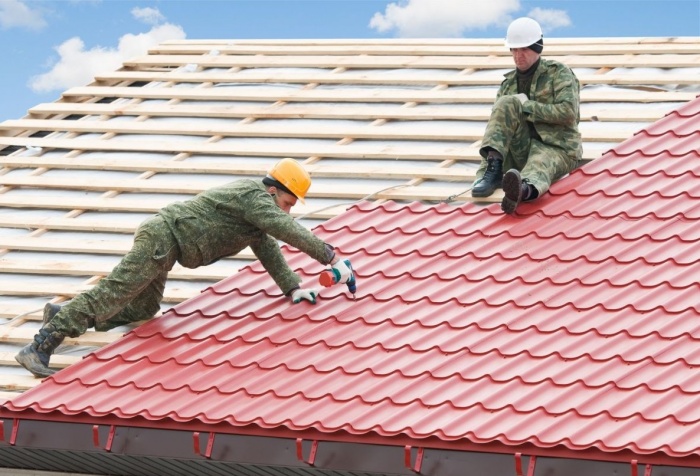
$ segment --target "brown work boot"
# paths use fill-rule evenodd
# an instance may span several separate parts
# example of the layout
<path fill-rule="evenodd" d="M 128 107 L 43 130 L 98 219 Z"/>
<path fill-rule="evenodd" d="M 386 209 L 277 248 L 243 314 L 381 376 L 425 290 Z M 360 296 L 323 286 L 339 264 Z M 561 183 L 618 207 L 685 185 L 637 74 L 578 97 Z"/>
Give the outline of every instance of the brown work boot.
<path fill-rule="evenodd" d="M 513 214 L 515 211 L 518 205 L 525 197 L 528 191 L 528 185 L 522 181 L 519 171 L 515 169 L 510 169 L 503 176 L 502 186 L 504 193 L 504 198 L 502 199 L 501 208 L 507 214 Z"/>
<path fill-rule="evenodd" d="M 19 351 L 15 358 L 23 367 L 32 373 L 35 377 L 44 378 L 54 374 L 56 371 L 48 367 L 50 358 L 54 351 L 63 341 L 65 337 L 61 332 L 57 330 L 53 324 L 48 324 L 41 329 L 34 337 L 34 341 Z"/>
<path fill-rule="evenodd" d="M 42 327 L 46 326 L 61 309 L 63 307 L 57 304 L 48 303 L 44 306 L 43 315 L 43 322 Z"/>

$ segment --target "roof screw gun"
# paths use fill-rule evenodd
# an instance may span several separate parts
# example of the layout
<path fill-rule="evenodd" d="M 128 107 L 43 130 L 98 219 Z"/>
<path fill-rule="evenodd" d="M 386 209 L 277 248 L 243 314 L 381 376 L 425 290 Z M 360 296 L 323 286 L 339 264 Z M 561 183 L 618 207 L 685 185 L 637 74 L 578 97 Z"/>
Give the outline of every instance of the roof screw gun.
<path fill-rule="evenodd" d="M 340 273 L 332 268 L 322 272 L 319 277 L 319 283 L 325 287 L 329 287 L 339 282 L 340 278 Z M 346 259 L 344 262 L 350 270 L 352 274 L 346 283 L 348 290 L 353 296 L 353 300 L 356 300 L 355 296 L 357 289 L 355 273 L 351 265 L 350 261 Z"/>

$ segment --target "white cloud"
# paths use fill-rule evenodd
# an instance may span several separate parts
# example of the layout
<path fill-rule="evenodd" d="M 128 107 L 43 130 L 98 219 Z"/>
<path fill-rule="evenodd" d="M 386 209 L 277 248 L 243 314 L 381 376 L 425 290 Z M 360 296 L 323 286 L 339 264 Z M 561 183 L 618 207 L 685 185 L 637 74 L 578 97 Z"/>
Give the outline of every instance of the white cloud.
<path fill-rule="evenodd" d="M 572 23 L 567 13 L 564 10 L 542 9 L 538 7 L 531 10 L 527 16 L 531 17 L 539 23 L 544 33 L 546 33 L 557 28 L 570 26 Z"/>
<path fill-rule="evenodd" d="M 520 7 L 520 0 L 399 0 L 398 3 L 390 3 L 383 14 L 378 12 L 372 17 L 369 26 L 380 32 L 387 32 L 395 30 L 398 37 L 457 37 L 462 35 L 465 31 L 485 28 L 492 25 L 502 25 L 506 26 L 511 19 L 511 14 L 517 11 Z"/>
<path fill-rule="evenodd" d="M 153 25 L 157 25 L 165 20 L 165 18 L 157 8 L 146 7 L 142 8 L 136 7 L 131 10 L 132 15 L 137 19 L 147 24 Z"/>
<path fill-rule="evenodd" d="M 23 2 L 19 0 L 0 0 L 0 25 L 3 29 L 16 28 L 26 28 L 32 30 L 39 30 L 45 27 L 47 24 L 43 17 L 43 12 L 39 9 L 31 9 Z"/>
<path fill-rule="evenodd" d="M 97 46 L 86 50 L 83 40 L 78 37 L 71 38 L 55 48 L 60 58 L 49 71 L 30 79 L 29 86 L 34 92 L 43 93 L 89 84 L 97 74 L 113 71 L 119 69 L 124 61 L 146 53 L 148 49 L 164 41 L 174 39 L 183 39 L 187 36 L 180 26 L 167 23 L 152 28 L 149 32 L 138 34 L 127 34 L 121 37 L 117 48 L 108 48 Z"/>
<path fill-rule="evenodd" d="M 120 38 L 118 49 L 122 55 L 123 59 L 128 59 L 135 56 L 145 54 L 149 48 L 168 40 L 175 40 L 184 39 L 186 35 L 183 29 L 178 25 L 166 23 L 152 28 L 149 32 L 140 34 L 126 34 Z"/>

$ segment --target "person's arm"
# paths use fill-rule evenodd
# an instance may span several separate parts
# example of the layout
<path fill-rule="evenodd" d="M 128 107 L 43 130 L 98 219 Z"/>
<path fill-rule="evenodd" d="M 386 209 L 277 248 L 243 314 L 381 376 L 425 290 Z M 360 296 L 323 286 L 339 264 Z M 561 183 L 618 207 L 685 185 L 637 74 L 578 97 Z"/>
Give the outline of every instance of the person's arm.
<path fill-rule="evenodd" d="M 575 125 L 578 119 L 580 98 L 579 97 L 579 84 L 573 72 L 567 67 L 561 67 L 552 79 L 553 99 L 552 103 L 542 103 L 532 99 L 528 100 L 523 103 L 523 110 L 526 114 L 528 120 L 532 122 L 541 122 L 571 126 Z"/>
<path fill-rule="evenodd" d="M 296 222 L 293 218 L 278 207 L 266 192 L 261 190 L 255 192 L 246 205 L 245 220 L 263 232 L 298 249 L 324 265 L 331 263 L 335 255 L 333 247 L 318 238 L 311 232 Z"/>
<path fill-rule="evenodd" d="M 292 217 L 279 208 L 271 197 L 263 190 L 248 197 L 245 217 L 247 221 L 255 226 L 265 235 L 250 247 L 284 293 L 289 295 L 299 288 L 300 279 L 288 266 L 280 250 L 275 238 L 295 247 L 323 264 L 330 264 L 338 273 L 340 277 L 339 283 L 346 283 L 352 276 L 352 272 L 335 252 L 333 247 L 318 238 L 308 230 L 294 221 Z M 301 298 L 309 300 L 309 297 L 304 296 Z"/>
<path fill-rule="evenodd" d="M 290 269 L 283 256 L 276 241 L 268 235 L 264 235 L 263 239 L 252 244 L 251 248 L 258 258 L 263 266 L 276 283 L 285 296 L 289 296 L 294 304 L 307 301 L 314 305 L 319 294 L 318 288 L 310 288 L 302 289 L 299 285 L 301 281 L 298 275 Z"/>
<path fill-rule="evenodd" d="M 268 235 L 264 235 L 262 239 L 251 243 L 251 249 L 262 265 L 285 295 L 289 295 L 293 290 L 298 288 L 301 282 L 301 278 L 291 270 L 283 256 L 279 246 L 275 239 Z"/>

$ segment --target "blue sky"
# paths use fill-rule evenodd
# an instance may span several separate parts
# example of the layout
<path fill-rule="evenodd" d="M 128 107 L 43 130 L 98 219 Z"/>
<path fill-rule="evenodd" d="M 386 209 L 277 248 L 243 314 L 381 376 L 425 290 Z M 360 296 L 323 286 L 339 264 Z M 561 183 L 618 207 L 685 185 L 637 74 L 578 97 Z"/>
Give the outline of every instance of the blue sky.
<path fill-rule="evenodd" d="M 520 16 L 533 16 L 543 25 L 546 57 L 546 37 L 585 37 L 700 36 L 700 0 L 579 0 L 557 1 L 481 0 L 166 0 L 154 1 L 106 0 L 0 0 L 0 120 L 22 118 L 29 108 L 39 103 L 55 101 L 67 88 L 88 84 L 99 70 L 116 70 L 124 60 L 143 54 L 150 46 L 169 39 L 186 38 L 246 39 L 253 38 L 361 38 L 440 37 L 503 38 L 509 21 Z"/>

